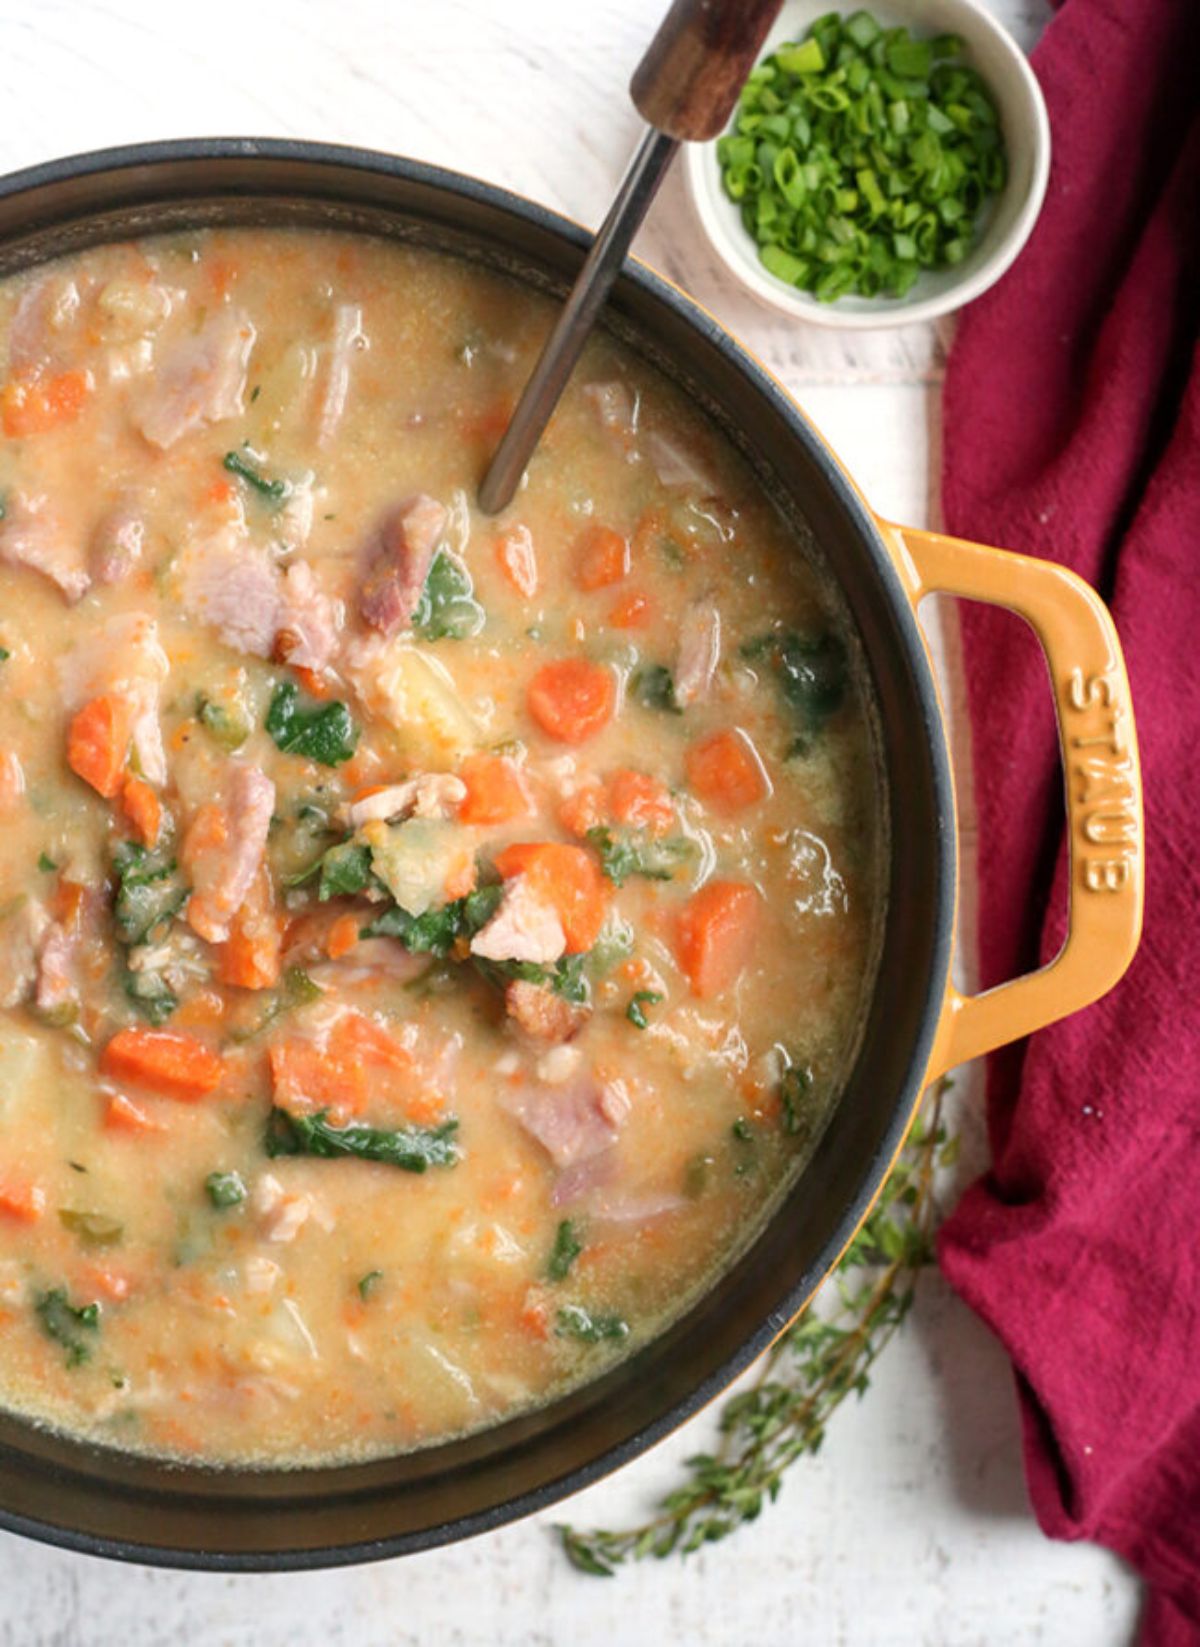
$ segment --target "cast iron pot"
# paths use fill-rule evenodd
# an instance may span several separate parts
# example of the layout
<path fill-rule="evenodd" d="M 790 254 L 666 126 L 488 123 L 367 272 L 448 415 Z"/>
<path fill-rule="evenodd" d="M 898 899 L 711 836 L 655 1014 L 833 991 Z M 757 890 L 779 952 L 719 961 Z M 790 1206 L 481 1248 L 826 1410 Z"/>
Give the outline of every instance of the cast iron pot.
<path fill-rule="evenodd" d="M 43 1432 L 11 1417 L 0 1417 L 0 1525 L 68 1548 L 141 1562 L 235 1570 L 303 1568 L 384 1558 L 479 1533 L 549 1504 L 636 1456 L 706 1403 L 759 1354 L 799 1311 L 864 1218 L 900 1146 L 924 1086 L 949 1067 L 1078 1009 L 1113 985 L 1132 958 L 1141 925 L 1141 795 L 1128 685 L 1112 623 L 1093 591 L 1053 565 L 885 523 L 873 514 L 827 445 L 781 388 L 705 311 L 647 269 L 632 266 L 615 287 L 606 324 L 687 390 L 744 453 L 782 509 L 807 526 L 857 632 L 878 705 L 878 761 L 891 815 L 888 908 L 874 996 L 846 1091 L 803 1177 L 752 1246 L 689 1312 L 633 1358 L 555 1404 L 463 1440 L 360 1466 L 284 1472 L 170 1466 Z M 462 176 L 379 154 L 302 143 L 222 140 L 170 143 L 96 153 L 35 168 L 0 181 L 0 275 L 90 244 L 203 224 L 288 224 L 380 233 L 474 259 L 554 293 L 570 284 L 588 241 L 580 228 L 509 193 Z M 914 607 L 934 589 L 1008 606 L 1034 625 L 1046 652 L 1062 735 L 1072 856 L 1070 937 L 1052 965 L 974 998 L 949 985 L 957 874 L 954 800 L 943 719 Z"/>

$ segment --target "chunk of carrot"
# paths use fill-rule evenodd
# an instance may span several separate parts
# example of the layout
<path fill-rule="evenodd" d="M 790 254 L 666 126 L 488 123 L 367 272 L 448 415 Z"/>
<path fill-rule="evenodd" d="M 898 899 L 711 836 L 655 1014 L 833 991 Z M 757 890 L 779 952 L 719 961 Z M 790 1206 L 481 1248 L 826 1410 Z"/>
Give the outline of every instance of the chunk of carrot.
<path fill-rule="evenodd" d="M 207 1095 L 220 1085 L 225 1068 L 220 1057 L 193 1036 L 176 1031 L 135 1026 L 120 1030 L 107 1044 L 100 1056 L 99 1067 L 102 1074 L 114 1080 L 128 1081 L 174 1098 L 190 1100 Z"/>
<path fill-rule="evenodd" d="M 593 781 L 583 785 L 572 794 L 565 797 L 559 806 L 558 815 L 562 827 L 580 838 L 585 837 L 589 830 L 603 824 L 607 815 L 607 796 L 604 788 L 599 782 Z"/>
<path fill-rule="evenodd" d="M 655 613 L 654 605 L 650 598 L 642 591 L 630 591 L 619 598 L 610 610 L 608 620 L 611 627 L 622 629 L 639 629 L 648 627 L 653 620 Z"/>
<path fill-rule="evenodd" d="M 153 847 L 158 841 L 162 827 L 162 804 L 155 790 L 144 779 L 131 775 L 125 779 L 122 791 L 122 806 L 134 828 L 140 842 L 147 847 Z"/>
<path fill-rule="evenodd" d="M 275 1044 L 268 1056 L 276 1101 L 286 1107 L 328 1109 L 336 1116 L 351 1116 L 363 1113 L 369 1097 L 392 1098 L 409 1096 L 412 1083 L 412 1059 L 407 1049 L 390 1033 L 365 1015 L 353 1011 L 343 1014 L 330 1029 L 324 1044 L 300 1036 Z"/>
<path fill-rule="evenodd" d="M 318 700 L 330 699 L 333 694 L 333 686 L 323 674 L 306 666 L 293 665 L 293 670 L 303 690 L 310 696 Z"/>
<path fill-rule="evenodd" d="M 253 990 L 269 989 L 278 982 L 281 970 L 282 935 L 278 916 L 273 912 L 239 913 L 231 925 L 229 937 L 220 947 L 216 971 L 217 981 L 224 985 Z"/>
<path fill-rule="evenodd" d="M 338 917 L 331 926 L 326 938 L 326 953 L 330 960 L 339 960 L 352 951 L 359 941 L 361 918 L 351 913 L 347 913 Z"/>
<path fill-rule="evenodd" d="M 762 904 L 756 889 L 743 882 L 718 880 L 707 883 L 688 901 L 680 915 L 676 935 L 676 957 L 695 994 L 703 998 L 719 995 L 732 986 L 750 959 L 756 940 Z"/>
<path fill-rule="evenodd" d="M 631 827 L 644 828 L 657 835 L 665 834 L 675 822 L 675 809 L 666 785 L 650 775 L 629 769 L 618 769 L 612 776 L 608 784 L 609 806 L 614 821 Z"/>
<path fill-rule="evenodd" d="M 525 599 L 531 599 L 536 595 L 539 581 L 536 554 L 532 536 L 527 527 L 516 523 L 499 535 L 495 541 L 494 552 L 500 569 L 515 591 Z"/>
<path fill-rule="evenodd" d="M 611 528 L 593 522 L 581 533 L 575 544 L 575 579 L 580 589 L 590 592 L 616 584 L 624 579 L 630 569 L 630 547 L 627 539 Z"/>
<path fill-rule="evenodd" d="M 69 768 L 107 800 L 113 798 L 120 788 L 128 751 L 130 732 L 130 717 L 124 701 L 114 695 L 101 695 L 84 704 L 71 720 L 67 740 L 67 757 Z"/>
<path fill-rule="evenodd" d="M 507 757 L 480 754 L 466 758 L 458 774 L 468 790 L 457 814 L 461 823 L 475 825 L 500 825 L 528 817 L 533 810 L 531 797 L 523 774 L 515 762 Z"/>
<path fill-rule="evenodd" d="M 11 1178 L 0 1180 L 0 1214 L 14 1221 L 25 1223 L 36 1223 L 43 1215 L 46 1208 L 46 1191 L 38 1185 L 25 1180 Z"/>
<path fill-rule="evenodd" d="M 598 938 L 608 908 L 608 885 L 593 854 L 582 848 L 558 842 L 514 843 L 496 855 L 495 866 L 503 879 L 525 876 L 535 892 L 555 908 L 566 939 L 567 954 L 581 953 L 591 948 Z"/>
<path fill-rule="evenodd" d="M 43 433 L 74 421 L 79 417 L 90 395 L 92 386 L 89 374 L 79 371 L 69 371 L 46 378 L 38 375 L 11 379 L 0 392 L 0 416 L 5 436 L 17 438 Z"/>
<path fill-rule="evenodd" d="M 532 717 L 547 734 L 560 742 L 581 743 L 598 733 L 611 720 L 616 704 L 616 682 L 611 669 L 582 658 L 568 658 L 545 664 L 534 676 L 527 691 L 527 706 Z"/>
<path fill-rule="evenodd" d="M 163 1123 L 156 1117 L 134 1103 L 126 1096 L 118 1093 L 110 1096 L 105 1109 L 104 1124 L 105 1130 L 140 1135 L 158 1133 L 165 1130 Z"/>
<path fill-rule="evenodd" d="M 728 729 L 716 733 L 689 747 L 685 754 L 685 767 L 690 788 L 714 811 L 728 816 L 765 799 L 771 793 L 771 787 L 761 760 L 749 736 L 739 729 Z"/>

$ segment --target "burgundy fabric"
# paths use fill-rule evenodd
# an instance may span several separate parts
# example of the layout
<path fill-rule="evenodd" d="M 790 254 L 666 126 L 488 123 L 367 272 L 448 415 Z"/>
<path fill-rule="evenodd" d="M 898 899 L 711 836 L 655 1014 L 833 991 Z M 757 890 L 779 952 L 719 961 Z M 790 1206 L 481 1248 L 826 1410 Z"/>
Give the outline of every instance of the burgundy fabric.
<path fill-rule="evenodd" d="M 1018 1372 L 1030 1498 L 1048 1535 L 1098 1540 L 1131 1561 L 1151 1587 L 1140 1634 L 1144 1647 L 1200 1643 L 1200 790 L 1196 744 L 1200 721 L 1200 12 L 1199 0 L 1066 0 L 1033 57 L 1051 114 L 1054 154 L 1048 201 L 1031 242 L 1006 279 L 965 314 L 949 361 L 944 402 L 943 517 L 951 533 L 1060 560 L 1094 583 L 1113 604 L 1130 671 L 1146 781 L 1148 902 L 1143 945 L 1125 982 L 1102 1002 L 991 1061 L 988 1102 L 993 1168 L 966 1195 L 940 1236 L 940 1262 L 950 1281 L 1005 1342 Z M 985 608 L 963 608 L 964 645 L 975 740 L 981 863 L 979 921 L 984 982 L 995 982 L 1051 957 L 1063 938 L 1067 881 L 1059 764 L 1046 675 L 1024 625 Z"/>

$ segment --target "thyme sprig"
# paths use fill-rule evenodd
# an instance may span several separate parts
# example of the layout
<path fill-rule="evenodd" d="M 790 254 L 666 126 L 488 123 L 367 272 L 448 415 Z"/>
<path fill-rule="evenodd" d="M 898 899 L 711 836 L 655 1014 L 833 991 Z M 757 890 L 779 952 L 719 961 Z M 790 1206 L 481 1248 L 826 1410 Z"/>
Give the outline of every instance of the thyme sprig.
<path fill-rule="evenodd" d="M 726 1400 L 719 1422 L 721 1439 L 716 1451 L 687 1459 L 688 1480 L 662 1500 L 659 1513 L 638 1526 L 616 1531 L 558 1528 L 565 1554 L 578 1571 L 607 1578 L 623 1563 L 692 1552 L 751 1523 L 778 1494 L 789 1465 L 820 1450 L 830 1418 L 847 1396 L 865 1394 L 871 1369 L 911 1309 L 921 1271 L 932 1261 L 937 1212 L 935 1177 L 938 1167 L 951 1165 L 958 1147 L 943 1125 L 943 1100 L 950 1083 L 943 1080 L 932 1089 L 871 1213 L 844 1254 L 820 1298 L 833 1301 L 832 1313 L 817 1313 L 811 1304 L 770 1349 L 752 1386 Z"/>

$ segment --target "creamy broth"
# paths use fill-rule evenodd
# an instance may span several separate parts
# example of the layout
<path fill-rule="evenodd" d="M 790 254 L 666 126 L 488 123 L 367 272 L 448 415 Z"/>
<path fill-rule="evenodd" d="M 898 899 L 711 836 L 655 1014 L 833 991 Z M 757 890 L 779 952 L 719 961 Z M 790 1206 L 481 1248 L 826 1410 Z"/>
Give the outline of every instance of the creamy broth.
<path fill-rule="evenodd" d="M 220 1463 L 306 1464 L 409 1449 L 497 1421 L 590 1378 L 664 1327 L 750 1237 L 811 1150 L 843 1078 L 870 983 L 882 830 L 866 704 L 812 568 L 742 462 L 672 387 L 608 339 L 593 341 L 510 510 L 494 521 L 475 511 L 475 488 L 549 322 L 544 301 L 464 263 L 366 238 L 243 229 L 99 248 L 0 285 L 9 370 L 0 397 L 0 823 L 0 1402 L 43 1422 L 129 1449 Z"/>

